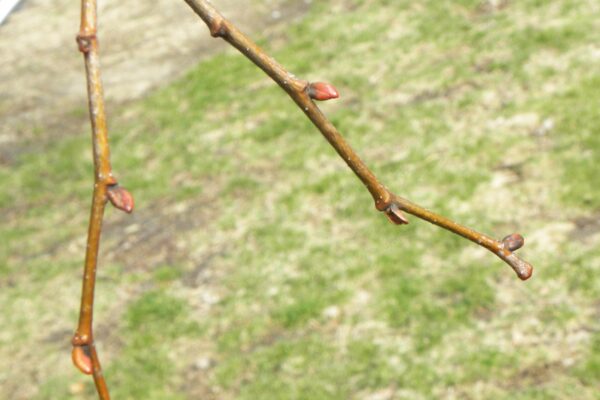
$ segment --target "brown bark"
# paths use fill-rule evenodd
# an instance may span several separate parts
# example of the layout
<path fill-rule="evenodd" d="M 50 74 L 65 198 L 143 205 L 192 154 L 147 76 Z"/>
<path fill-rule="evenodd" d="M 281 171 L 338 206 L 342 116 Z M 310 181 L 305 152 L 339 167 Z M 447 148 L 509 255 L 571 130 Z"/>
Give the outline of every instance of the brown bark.
<path fill-rule="evenodd" d="M 373 197 L 376 209 L 384 213 L 391 222 L 399 225 L 409 223 L 403 211 L 434 224 L 470 240 L 491 251 L 508 264 L 523 281 L 532 275 L 532 266 L 513 253 L 525 243 L 523 237 L 515 233 L 499 241 L 430 211 L 393 193 L 382 184 L 351 147 L 336 128 L 319 109 L 314 100 L 329 100 L 339 97 L 338 91 L 329 83 L 318 82 L 312 83 L 298 78 L 288 72 L 227 20 L 207 0 L 185 0 L 207 25 L 212 36 L 223 38 L 259 67 L 285 91 L 312 122 L 361 181 Z M 84 374 L 92 374 L 100 399 L 106 400 L 110 397 L 93 339 L 93 313 L 97 263 L 104 210 L 108 200 L 117 208 L 128 213 L 133 211 L 134 201 L 130 193 L 118 184 L 112 173 L 102 85 L 100 75 L 97 32 L 97 0 L 82 0 L 81 25 L 77 40 L 79 49 L 84 55 L 92 136 L 94 168 L 94 187 L 85 260 L 79 323 L 72 341 L 73 346 L 72 357 L 74 363 Z"/>
<path fill-rule="evenodd" d="M 519 248 L 495 239 L 464 226 L 413 203 L 408 200 L 393 193 L 386 188 L 360 158 L 335 127 L 320 110 L 313 100 L 326 100 L 338 97 L 337 91 L 332 85 L 324 83 L 313 83 L 297 78 L 286 70 L 240 31 L 237 27 L 227 20 L 207 0 L 184 0 L 207 25 L 212 36 L 223 38 L 260 68 L 278 84 L 294 101 L 319 130 L 371 193 L 377 209 L 385 213 L 389 220 L 396 224 L 407 224 L 408 222 L 402 211 L 410 214 L 446 229 L 486 248 L 507 263 L 515 272 L 520 279 L 525 280 L 531 277 L 533 269 L 531 265 L 517 256 L 513 251 Z M 522 242 L 522 237 L 516 233 L 508 237 L 520 236 Z"/>
<path fill-rule="evenodd" d="M 79 321 L 77 329 L 72 340 L 73 347 L 72 356 L 73 362 L 83 373 L 93 375 L 96 388 L 100 398 L 104 400 L 110 399 L 109 393 L 95 346 L 93 334 L 93 313 L 97 263 L 103 218 L 106 202 L 109 201 L 117 208 L 130 213 L 133 209 L 133 198 L 125 189 L 119 186 L 112 173 L 102 84 L 100 73 L 97 32 L 97 7 L 96 0 L 82 0 L 81 23 L 77 39 L 79 50 L 84 54 L 87 83 L 88 101 L 92 132 L 94 171 L 94 186 L 88 233 Z"/>

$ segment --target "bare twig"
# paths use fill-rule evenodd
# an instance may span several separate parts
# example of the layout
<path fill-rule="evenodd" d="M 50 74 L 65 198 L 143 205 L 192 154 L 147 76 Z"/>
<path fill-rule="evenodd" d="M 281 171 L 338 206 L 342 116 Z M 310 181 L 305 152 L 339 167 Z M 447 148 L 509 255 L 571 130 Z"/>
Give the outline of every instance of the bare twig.
<path fill-rule="evenodd" d="M 104 400 L 110 399 L 108 390 L 94 342 L 92 325 L 97 262 L 103 217 L 106 203 L 108 200 L 117 208 L 130 213 L 133 209 L 133 198 L 124 188 L 120 187 L 112 174 L 102 85 L 100 75 L 97 33 L 97 7 L 96 0 L 82 0 L 81 24 L 77 39 L 79 50 L 84 54 L 90 117 L 92 128 L 93 155 L 95 176 L 94 191 L 89 224 L 87 245 L 85 261 L 79 324 L 72 340 L 73 347 L 72 356 L 73 362 L 83 373 L 93 375 L 96 388 L 100 398 Z"/>
<path fill-rule="evenodd" d="M 371 193 L 377 209 L 382 212 L 395 224 L 408 224 L 403 211 L 430 222 L 466 238 L 488 249 L 510 265 L 521 279 L 526 280 L 533 274 L 531 265 L 517 257 L 514 251 L 522 247 L 524 240 L 520 234 L 512 234 L 499 241 L 429 211 L 389 191 L 375 176 L 316 105 L 313 100 L 327 100 L 339 97 L 337 90 L 331 84 L 319 82 L 312 83 L 297 78 L 289 73 L 228 21 L 206 0 L 184 0 L 206 23 L 212 36 L 225 39 L 259 67 L 285 90 L 335 149 Z M 92 375 L 100 398 L 104 400 L 110 399 L 93 338 L 93 311 L 97 261 L 105 205 L 108 200 L 117 208 L 128 213 L 132 212 L 134 205 L 131 193 L 119 186 L 112 174 L 98 52 L 97 27 L 97 0 L 82 0 L 81 25 L 77 40 L 79 50 L 84 54 L 92 134 L 95 180 L 89 226 L 84 272 L 79 323 L 72 341 L 73 346 L 72 357 L 74 363 L 83 373 Z"/>
<path fill-rule="evenodd" d="M 313 100 L 327 100 L 339 97 L 337 91 L 332 85 L 325 83 L 312 83 L 299 79 L 287 71 L 246 36 L 234 25 L 226 19 L 206 0 L 184 0 L 207 25 L 213 37 L 220 37 L 227 41 L 271 77 L 294 101 L 319 130 L 371 193 L 377 209 L 386 214 L 390 221 L 396 224 L 407 224 L 408 222 L 402 211 L 406 212 L 443 228 L 481 245 L 495 254 L 508 264 L 516 273 L 520 279 L 525 280 L 531 276 L 533 269 L 531 265 L 520 258 L 513 252 L 523 245 L 523 238 L 518 234 L 513 234 L 500 241 L 461 225 L 447 218 L 432 212 L 409 201 L 391 192 L 381 183 L 350 146 L 330 121 L 324 115 Z"/>

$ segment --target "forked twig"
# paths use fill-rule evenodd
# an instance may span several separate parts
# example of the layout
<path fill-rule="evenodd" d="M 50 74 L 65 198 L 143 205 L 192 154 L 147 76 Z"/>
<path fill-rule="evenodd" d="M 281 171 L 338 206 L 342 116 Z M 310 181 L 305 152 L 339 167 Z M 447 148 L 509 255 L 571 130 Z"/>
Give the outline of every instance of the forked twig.
<path fill-rule="evenodd" d="M 374 199 L 376 208 L 383 213 L 395 224 L 408 224 L 402 210 L 466 238 L 488 249 L 510 265 L 523 281 L 532 275 L 532 266 L 518 257 L 514 252 L 524 245 L 522 235 L 512 234 L 499 241 L 429 211 L 389 191 L 375 176 L 316 105 L 313 100 L 327 100 L 339 97 L 337 90 L 330 84 L 321 82 L 313 83 L 299 79 L 289 73 L 228 21 L 206 0 L 185 0 L 207 25 L 212 36 L 225 39 L 259 67 L 284 89 L 325 137 L 368 189 Z M 131 193 L 119 186 L 112 174 L 98 52 L 97 27 L 97 0 L 82 0 L 81 25 L 77 40 L 80 51 L 84 54 L 92 134 L 95 180 L 87 243 L 79 323 L 72 341 L 73 346 L 72 357 L 74 363 L 84 374 L 92 374 L 100 400 L 110 399 L 93 338 L 93 312 L 96 271 L 102 224 L 106 202 L 110 201 L 118 209 L 130 213 L 134 205 Z"/>
<path fill-rule="evenodd" d="M 129 213 L 133 210 L 133 198 L 124 188 L 120 187 L 112 174 L 102 84 L 100 74 L 97 33 L 97 7 L 96 0 L 82 0 L 81 24 L 77 39 L 79 49 L 84 55 L 90 117 L 92 128 L 93 156 L 95 177 L 92 205 L 89 224 L 79 321 L 77 329 L 72 340 L 72 361 L 83 373 L 93 375 L 96 388 L 100 398 L 106 400 L 110 398 L 93 338 L 93 312 L 97 262 L 103 217 L 106 203 L 109 200 L 115 207 Z"/>
<path fill-rule="evenodd" d="M 271 77 L 296 103 L 319 130 L 368 189 L 374 199 L 376 208 L 383 213 L 395 224 L 407 224 L 408 222 L 402 211 L 406 212 L 443 228 L 470 240 L 491 251 L 509 265 L 516 273 L 520 279 L 525 280 L 531 277 L 533 269 L 531 265 L 517 256 L 514 251 L 523 246 L 524 240 L 522 236 L 516 233 L 508 236 L 499 241 L 430 211 L 407 200 L 391 192 L 381 183 L 350 146 L 336 128 L 324 115 L 313 100 L 328 100 L 338 97 L 338 91 L 328 83 L 312 83 L 299 79 L 287 71 L 246 36 L 234 25 L 226 19 L 206 0 L 184 0 L 207 25 L 213 37 L 220 37 L 227 41 Z"/>

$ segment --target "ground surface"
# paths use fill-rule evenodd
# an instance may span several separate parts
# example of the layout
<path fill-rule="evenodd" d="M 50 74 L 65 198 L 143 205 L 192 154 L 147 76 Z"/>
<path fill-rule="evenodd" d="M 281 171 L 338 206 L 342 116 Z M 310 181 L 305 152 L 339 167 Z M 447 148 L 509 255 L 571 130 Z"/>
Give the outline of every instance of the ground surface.
<path fill-rule="evenodd" d="M 521 253 L 537 267 L 533 278 L 524 284 L 490 253 L 413 218 L 410 226 L 396 228 L 375 212 L 367 192 L 286 97 L 242 57 L 217 40 L 208 45 L 207 33 L 182 4 L 133 11 L 115 2 L 104 2 L 101 37 L 115 173 L 137 199 L 134 216 L 107 211 L 99 274 L 96 334 L 114 399 L 598 399 L 600 383 L 600 233 L 600 89 L 600 8 L 595 1 L 338 1 L 246 2 L 242 11 L 228 1 L 216 2 L 298 76 L 335 82 L 343 98 L 322 107 L 388 186 L 417 202 L 499 237 L 518 230 L 528 241 Z M 92 384 L 70 366 L 70 338 L 76 322 L 91 180 L 91 163 L 80 57 L 72 46 L 78 11 L 61 1 L 48 6 L 31 0 L 0 29 L 1 75 L 9 77 L 0 89 L 0 213 L 0 399 L 94 399 Z M 279 15 L 294 22 L 277 25 Z M 125 23 L 128 14 L 140 21 Z"/>
<path fill-rule="evenodd" d="M 75 35 L 78 31 L 80 7 L 71 0 L 25 0 L 0 28 L 0 52 L 2 59 L 0 74 L 3 80 L 0 89 L 0 114 L 3 123 L 0 129 L 1 160 L 11 157 L 12 151 L 8 150 L 27 142 L 80 134 L 85 121 L 86 104 L 80 100 L 85 93 L 85 78 L 82 72 L 82 57 L 75 49 Z M 104 83 L 110 113 L 118 111 L 125 103 L 141 98 L 153 89 L 165 85 L 186 72 L 201 59 L 215 51 L 216 45 L 206 33 L 206 29 L 185 3 L 166 0 L 126 3 L 113 0 L 99 1 L 101 47 Z M 251 6 L 240 9 L 236 0 L 222 0 L 217 3 L 229 16 L 234 17 L 244 29 L 259 32 L 277 23 L 292 20 L 303 14 L 308 6 L 304 1 L 266 0 L 248 2 Z"/>

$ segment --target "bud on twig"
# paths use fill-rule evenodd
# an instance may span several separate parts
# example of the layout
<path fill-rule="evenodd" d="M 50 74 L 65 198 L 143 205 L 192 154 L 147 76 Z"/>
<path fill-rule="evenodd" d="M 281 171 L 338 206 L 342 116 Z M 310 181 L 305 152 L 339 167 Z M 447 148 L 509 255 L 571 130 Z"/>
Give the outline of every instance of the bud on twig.
<path fill-rule="evenodd" d="M 96 38 L 95 34 L 89 35 L 90 34 L 79 33 L 76 38 L 76 41 L 78 45 L 78 48 L 80 52 L 85 54 L 89 52 L 90 50 L 92 40 L 96 39 Z"/>
<path fill-rule="evenodd" d="M 86 352 L 83 346 L 74 346 L 72 352 L 72 360 L 75 366 L 83 373 L 90 376 L 93 372 L 93 365 L 90 356 Z"/>
<path fill-rule="evenodd" d="M 339 93 L 336 88 L 332 85 L 328 83 L 320 82 L 316 82 L 310 84 L 307 89 L 307 92 L 310 98 L 320 101 L 324 101 L 332 99 L 335 99 L 339 97 Z"/>
<path fill-rule="evenodd" d="M 125 189 L 117 184 L 108 187 L 107 195 L 108 199 L 113 205 L 114 207 L 127 213 L 132 213 L 134 206 L 134 200 L 132 195 Z"/>
<path fill-rule="evenodd" d="M 393 223 L 397 225 L 408 224 L 409 224 L 409 221 L 403 213 L 395 203 L 392 203 L 385 211 L 385 213 L 388 219 Z"/>
<path fill-rule="evenodd" d="M 515 251 L 521 248 L 524 244 L 524 237 L 517 233 L 512 233 L 514 234 L 509 235 L 502 239 L 502 243 L 504 247 L 505 248 L 511 251 Z"/>
<path fill-rule="evenodd" d="M 222 19 L 217 21 L 216 21 L 209 26 L 209 28 L 211 36 L 215 37 L 216 38 L 221 37 L 225 37 L 227 31 L 223 21 Z"/>

